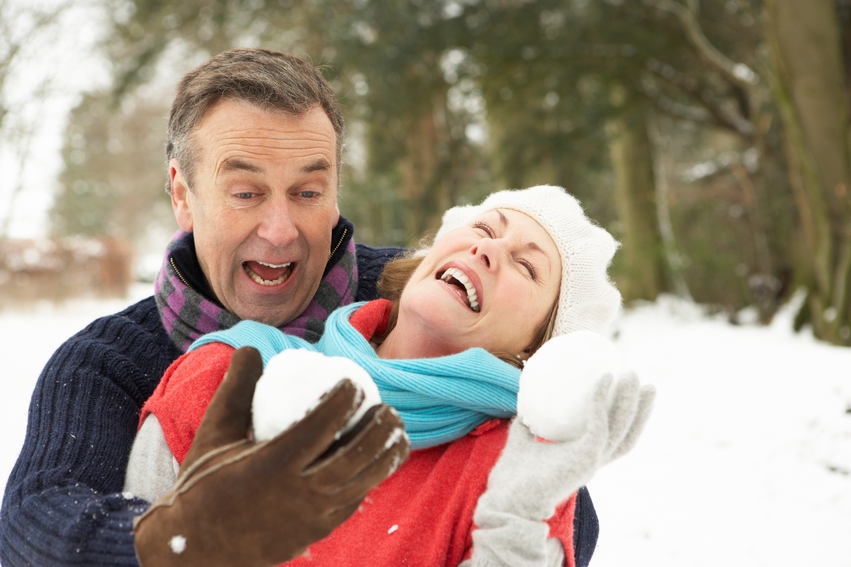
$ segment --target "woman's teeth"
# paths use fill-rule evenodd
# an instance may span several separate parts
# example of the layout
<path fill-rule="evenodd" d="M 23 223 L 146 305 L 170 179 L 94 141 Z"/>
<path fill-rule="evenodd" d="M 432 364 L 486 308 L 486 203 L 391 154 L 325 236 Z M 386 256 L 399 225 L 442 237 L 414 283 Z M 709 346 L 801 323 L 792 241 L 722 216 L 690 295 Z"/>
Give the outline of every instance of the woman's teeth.
<path fill-rule="evenodd" d="M 479 306 L 477 294 L 474 286 L 468 277 L 458 269 L 449 267 L 440 278 L 449 284 L 453 278 L 466 289 L 468 305 L 475 312 L 479 312 Z"/>

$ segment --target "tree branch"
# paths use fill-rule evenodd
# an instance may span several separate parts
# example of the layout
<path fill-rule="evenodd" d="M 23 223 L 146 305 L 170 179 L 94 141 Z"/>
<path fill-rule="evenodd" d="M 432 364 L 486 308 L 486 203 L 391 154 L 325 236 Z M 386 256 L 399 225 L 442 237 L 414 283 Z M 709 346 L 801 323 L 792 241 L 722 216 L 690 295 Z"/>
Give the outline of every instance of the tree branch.
<path fill-rule="evenodd" d="M 689 40 L 701 56 L 718 69 L 734 83 L 747 87 L 759 84 L 760 80 L 758 75 L 744 63 L 735 62 L 728 58 L 712 45 L 703 33 L 697 18 L 698 6 L 698 0 L 688 0 L 689 6 L 687 7 L 674 0 L 642 0 L 645 4 L 677 16 L 683 25 Z"/>
<path fill-rule="evenodd" d="M 754 128 L 750 121 L 734 112 L 727 111 L 717 102 L 713 93 L 700 85 L 697 81 L 689 77 L 670 65 L 654 59 L 648 59 L 646 67 L 653 74 L 675 86 L 684 93 L 699 102 L 704 109 L 713 117 L 716 123 L 746 138 L 751 138 L 754 133 Z"/>

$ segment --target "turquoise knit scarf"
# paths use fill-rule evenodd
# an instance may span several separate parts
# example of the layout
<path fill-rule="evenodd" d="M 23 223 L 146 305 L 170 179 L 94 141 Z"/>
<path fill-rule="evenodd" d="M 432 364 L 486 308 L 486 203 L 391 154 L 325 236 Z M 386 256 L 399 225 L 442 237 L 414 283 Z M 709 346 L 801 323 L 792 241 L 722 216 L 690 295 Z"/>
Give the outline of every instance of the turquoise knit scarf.
<path fill-rule="evenodd" d="M 364 304 L 358 303 L 337 309 L 328 318 L 322 338 L 315 346 L 297 337 L 282 333 L 279 329 L 251 321 L 242 321 L 230 329 L 205 335 L 190 346 L 190 351 L 210 342 L 220 342 L 235 347 L 252 346 L 258 349 L 265 365 L 271 357 L 287 348 L 302 348 L 319 351 L 330 356 L 343 356 L 356 362 L 368 372 L 378 387 L 382 401 L 394 407 L 400 414 L 414 449 L 422 449 L 453 441 L 465 435 L 491 417 L 508 418 L 515 414 L 520 370 L 498 359 L 483 349 L 476 348 L 445 357 L 418 359 L 380 359 L 367 340 L 349 324 L 348 317 Z"/>

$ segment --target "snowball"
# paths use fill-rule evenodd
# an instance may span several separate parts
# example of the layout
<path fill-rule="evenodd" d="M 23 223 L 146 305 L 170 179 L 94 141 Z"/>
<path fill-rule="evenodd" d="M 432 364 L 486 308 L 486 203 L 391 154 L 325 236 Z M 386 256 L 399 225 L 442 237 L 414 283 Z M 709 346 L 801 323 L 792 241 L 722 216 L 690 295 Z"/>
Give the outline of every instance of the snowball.
<path fill-rule="evenodd" d="M 269 440 L 304 417 L 311 409 L 318 405 L 321 397 L 328 392 L 343 378 L 350 379 L 363 394 L 365 400 L 341 432 L 340 436 L 353 427 L 370 407 L 381 403 L 378 388 L 364 369 L 349 359 L 341 357 L 330 357 L 318 352 L 305 349 L 287 349 L 270 359 L 256 387 L 252 407 L 254 436 L 257 441 Z"/>
<path fill-rule="evenodd" d="M 628 371 L 628 366 L 615 345 L 601 335 L 590 331 L 579 331 L 550 339 L 532 356 L 527 360 L 521 373 L 518 396 L 518 416 L 535 435 L 551 441 L 568 441 L 580 437 L 585 430 L 595 386 L 605 374 L 611 374 L 615 380 Z M 608 393 L 608 407 L 612 405 L 615 391 L 614 382 Z"/>

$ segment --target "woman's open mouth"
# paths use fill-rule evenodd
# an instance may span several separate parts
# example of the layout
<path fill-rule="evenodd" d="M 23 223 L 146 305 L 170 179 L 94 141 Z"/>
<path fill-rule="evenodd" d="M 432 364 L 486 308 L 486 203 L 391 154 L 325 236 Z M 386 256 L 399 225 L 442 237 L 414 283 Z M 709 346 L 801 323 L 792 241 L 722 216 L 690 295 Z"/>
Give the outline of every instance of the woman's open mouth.
<path fill-rule="evenodd" d="M 437 278 L 455 287 L 462 291 L 462 297 L 466 297 L 467 306 L 476 313 L 480 312 L 480 306 L 477 293 L 474 285 L 466 275 L 460 270 L 453 267 L 449 267 L 443 273 L 437 272 Z"/>
<path fill-rule="evenodd" d="M 281 264 L 273 264 L 257 261 L 246 261 L 241 265 L 249 277 L 256 283 L 260 285 L 269 287 L 279 285 L 286 281 L 291 274 L 293 269 L 293 264 L 289 262 Z"/>

